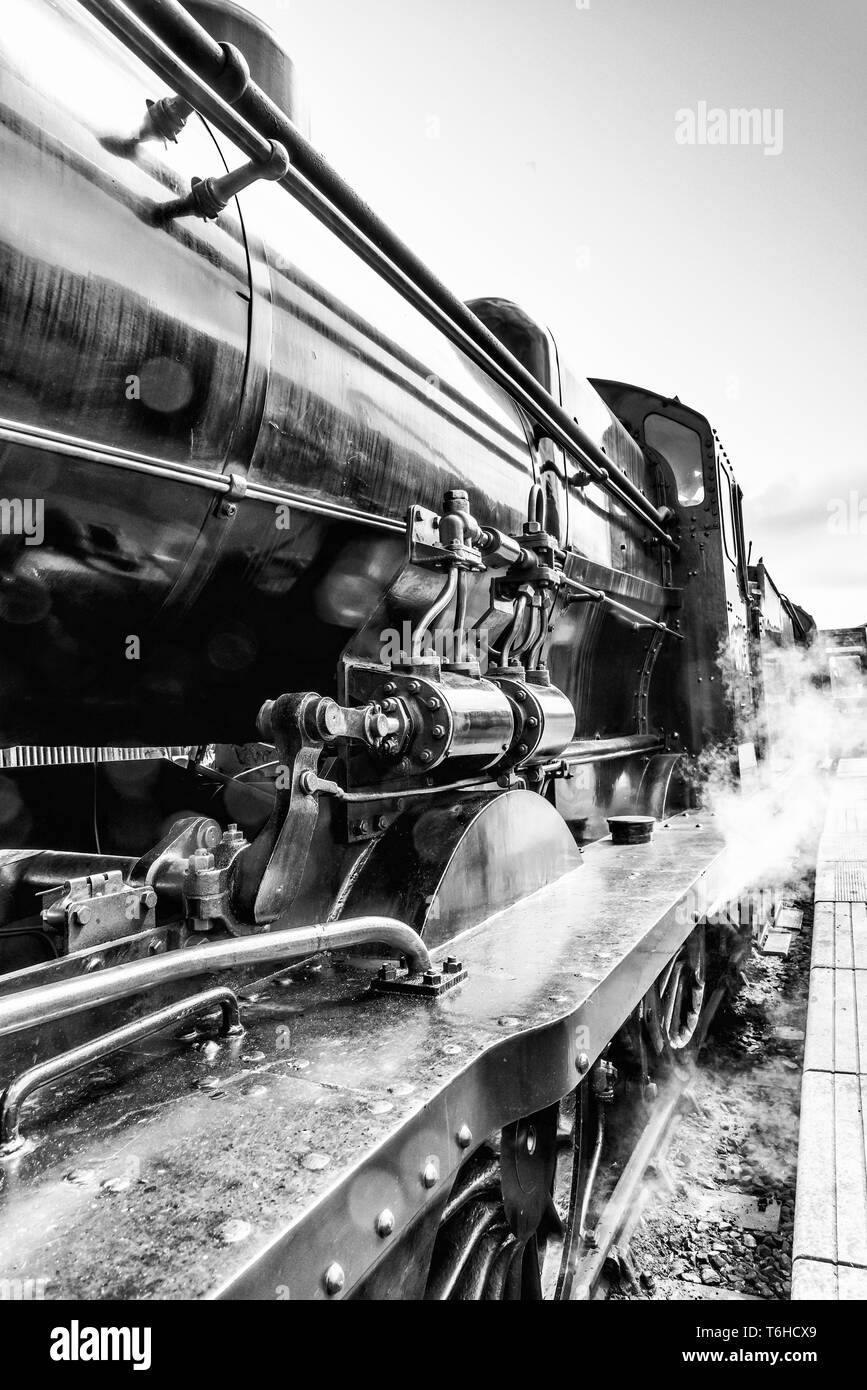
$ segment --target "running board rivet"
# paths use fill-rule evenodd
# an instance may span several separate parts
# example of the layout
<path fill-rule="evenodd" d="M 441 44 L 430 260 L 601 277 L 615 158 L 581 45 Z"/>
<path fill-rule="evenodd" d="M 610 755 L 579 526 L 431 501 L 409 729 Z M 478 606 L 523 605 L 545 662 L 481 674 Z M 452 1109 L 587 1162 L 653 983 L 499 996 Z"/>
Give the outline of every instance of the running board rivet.
<path fill-rule="evenodd" d="M 323 1281 L 325 1290 L 328 1296 L 333 1296 L 341 1292 L 345 1285 L 345 1273 L 341 1265 L 335 1262 L 331 1264 L 325 1272 Z"/>
<path fill-rule="evenodd" d="M 381 1211 L 377 1216 L 375 1226 L 376 1232 L 379 1237 L 384 1239 L 388 1237 L 393 1233 L 395 1226 L 395 1218 L 393 1212 L 387 1208 Z"/>
<path fill-rule="evenodd" d="M 456 1142 L 460 1148 L 465 1149 L 471 1145 L 472 1141 L 472 1133 L 468 1125 L 463 1124 L 456 1133 Z"/>
<path fill-rule="evenodd" d="M 433 1188 L 439 1180 L 440 1173 L 439 1162 L 436 1157 L 430 1157 L 426 1161 L 422 1172 L 421 1179 L 423 1186 L 428 1189 Z"/>

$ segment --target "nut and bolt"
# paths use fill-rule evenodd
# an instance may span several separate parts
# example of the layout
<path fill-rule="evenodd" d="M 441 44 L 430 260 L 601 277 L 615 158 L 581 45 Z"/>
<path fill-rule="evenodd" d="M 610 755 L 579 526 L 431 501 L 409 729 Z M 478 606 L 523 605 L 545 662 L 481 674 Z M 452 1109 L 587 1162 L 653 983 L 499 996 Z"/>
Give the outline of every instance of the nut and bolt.
<path fill-rule="evenodd" d="M 446 733 L 445 727 L 439 724 L 433 726 L 432 731 L 433 737 L 437 739 L 441 739 L 445 737 Z"/>
<path fill-rule="evenodd" d="M 450 975 L 459 973 L 462 969 L 462 962 L 453 956 L 448 956 L 443 963 L 443 973 Z"/>
<path fill-rule="evenodd" d="M 395 694 L 397 690 L 397 685 L 393 682 L 388 682 L 384 687 L 384 693 L 389 696 Z"/>
<path fill-rule="evenodd" d="M 441 706 L 441 701 L 436 697 L 432 697 L 425 702 L 428 709 L 432 711 L 438 710 Z"/>
<path fill-rule="evenodd" d="M 433 970 L 424 972 L 422 979 L 425 986 L 439 986 L 442 982 L 442 974 L 438 971 Z"/>
<path fill-rule="evenodd" d="M 231 519 L 237 514 L 237 505 L 230 502 L 223 502 L 220 507 L 220 512 L 221 516 Z"/>
<path fill-rule="evenodd" d="M 380 967 L 378 974 L 378 979 L 385 983 L 390 983 L 396 981 L 397 977 L 397 968 L 393 965 L 385 964 Z"/>
<path fill-rule="evenodd" d="M 426 764 L 430 763 L 433 759 L 433 753 L 429 750 L 426 749 L 421 752 L 419 756 L 421 763 Z"/>

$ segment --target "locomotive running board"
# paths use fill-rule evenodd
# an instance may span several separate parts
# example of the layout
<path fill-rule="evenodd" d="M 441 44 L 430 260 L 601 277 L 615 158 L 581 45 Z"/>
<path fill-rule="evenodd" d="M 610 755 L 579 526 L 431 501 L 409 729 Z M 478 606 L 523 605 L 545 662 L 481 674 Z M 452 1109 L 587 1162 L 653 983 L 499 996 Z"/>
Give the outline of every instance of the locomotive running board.
<path fill-rule="evenodd" d="M 388 1258 L 411 1228 L 422 1244 L 414 1263 L 424 1276 L 424 1252 L 459 1165 L 493 1130 L 557 1101 L 574 1087 L 695 925 L 737 890 L 736 868 L 709 816 L 676 818 L 647 845 L 618 847 L 605 840 L 585 850 L 585 866 L 462 935 L 456 948 L 470 978 L 422 1010 L 397 996 L 376 996 L 367 987 L 377 966 L 368 961 L 301 967 L 241 998 L 246 1035 L 242 1040 L 150 1043 L 150 1055 L 121 1058 L 109 1083 L 103 1075 L 57 1113 L 57 1097 L 41 1091 L 27 1114 L 28 1145 L 0 1169 L 0 1273 L 47 1280 L 47 1298 L 323 1298 L 356 1292 L 366 1296 L 415 1297 L 421 1292 L 404 1260 Z"/>

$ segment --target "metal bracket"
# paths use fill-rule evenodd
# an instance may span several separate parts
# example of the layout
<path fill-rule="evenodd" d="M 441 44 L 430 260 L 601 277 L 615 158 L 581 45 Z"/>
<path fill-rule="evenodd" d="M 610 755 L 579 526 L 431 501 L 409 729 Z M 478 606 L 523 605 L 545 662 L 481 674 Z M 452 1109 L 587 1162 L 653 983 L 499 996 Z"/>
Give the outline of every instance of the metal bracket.
<path fill-rule="evenodd" d="M 417 998 L 437 998 L 453 989 L 468 978 L 468 972 L 456 957 L 448 957 L 442 963 L 441 969 L 434 967 L 429 971 L 413 974 L 393 964 L 385 964 L 371 983 L 371 990 L 377 993 L 397 994 Z"/>
<path fill-rule="evenodd" d="M 64 884 L 43 894 L 42 917 L 46 930 L 62 933 L 64 955 L 125 937 L 137 931 L 152 929 L 156 925 L 155 912 L 157 893 L 150 885 L 131 885 L 126 883 L 120 869 L 71 879 Z"/>

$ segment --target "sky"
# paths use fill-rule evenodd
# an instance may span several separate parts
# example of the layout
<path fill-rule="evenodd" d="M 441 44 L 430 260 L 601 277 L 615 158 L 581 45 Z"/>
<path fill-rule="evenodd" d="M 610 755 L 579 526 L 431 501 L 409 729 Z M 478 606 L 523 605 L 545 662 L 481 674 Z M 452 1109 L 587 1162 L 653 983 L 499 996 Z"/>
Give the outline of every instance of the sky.
<path fill-rule="evenodd" d="M 703 412 L 719 432 L 745 494 L 746 531 L 780 587 L 827 627 L 867 623 L 867 487 L 862 406 L 867 378 L 867 81 L 867 0 L 436 0 L 255 0 L 250 6 L 275 28 L 295 60 L 310 108 L 313 143 L 462 299 L 487 294 L 514 298 L 548 325 L 576 372 L 637 383 L 679 398 Z M 727 113 L 745 108 L 764 112 L 764 128 L 748 141 Z"/>

